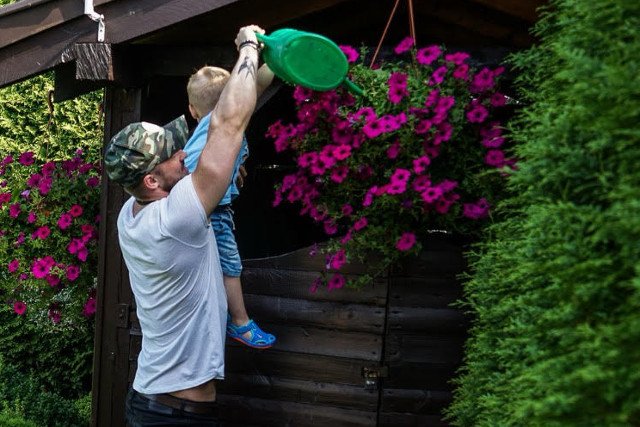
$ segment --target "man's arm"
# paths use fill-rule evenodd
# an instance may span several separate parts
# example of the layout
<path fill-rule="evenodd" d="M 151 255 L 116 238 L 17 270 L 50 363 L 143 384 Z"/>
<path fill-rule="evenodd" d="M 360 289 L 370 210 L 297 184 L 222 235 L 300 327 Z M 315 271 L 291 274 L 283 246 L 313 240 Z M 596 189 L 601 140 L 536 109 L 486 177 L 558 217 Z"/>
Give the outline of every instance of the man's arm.
<path fill-rule="evenodd" d="M 264 91 L 272 82 L 274 78 L 274 74 L 265 62 L 258 70 L 257 75 L 257 96 L 259 97 Z"/>
<path fill-rule="evenodd" d="M 258 57 L 257 42 L 255 32 L 265 33 L 262 29 L 256 26 L 252 25 L 240 29 L 235 41 L 239 48 L 239 58 L 232 71 L 230 77 L 221 94 L 218 102 L 212 113 L 207 136 L 207 142 L 202 152 L 197 166 L 192 177 L 195 189 L 207 215 L 213 211 L 224 194 L 230 182 L 234 169 L 235 160 L 240 150 L 244 133 L 256 104 L 257 90 L 256 86 Z M 241 44 L 246 41 L 252 41 L 257 44 L 248 43 Z"/>

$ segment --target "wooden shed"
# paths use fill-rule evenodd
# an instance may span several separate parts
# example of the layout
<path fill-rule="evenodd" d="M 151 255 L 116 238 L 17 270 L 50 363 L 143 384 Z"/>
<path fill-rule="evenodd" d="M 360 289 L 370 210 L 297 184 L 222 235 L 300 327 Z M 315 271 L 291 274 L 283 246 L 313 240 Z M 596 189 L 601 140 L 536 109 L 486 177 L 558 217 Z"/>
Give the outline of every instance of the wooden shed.
<path fill-rule="evenodd" d="M 462 295 L 457 276 L 463 269 L 462 241 L 434 232 L 421 256 L 383 274 L 365 289 L 309 292 L 310 282 L 323 269 L 322 260 L 308 256 L 309 247 L 321 234 L 289 208 L 271 209 L 272 188 L 288 167 L 263 137 L 267 124 L 293 113 L 290 87 L 279 83 L 262 98 L 247 135 L 253 152 L 248 164 L 250 178 L 237 205 L 238 244 L 246 266 L 242 277 L 248 311 L 279 339 L 275 348 L 260 352 L 230 342 L 227 347 L 227 378 L 219 387 L 222 418 L 230 425 L 308 426 L 443 425 L 442 410 L 452 400 L 450 380 L 461 361 L 467 318 L 449 305 Z M 288 27 L 321 33 L 341 44 L 377 46 L 393 7 L 399 5 L 384 42 L 390 46 L 409 34 L 408 1 L 383 0 L 94 0 L 93 6 L 102 23 L 84 14 L 84 0 L 25 0 L 0 8 L 0 87 L 55 69 L 55 101 L 65 100 L 105 86 L 105 142 L 128 123 L 136 121 L 166 122 L 188 110 L 185 89 L 187 77 L 204 63 L 232 67 L 236 54 L 233 39 L 240 26 L 256 22 L 268 31 Z M 121 189 L 105 179 L 102 186 L 98 300 L 93 380 L 93 426 L 124 426 L 124 397 L 135 372 L 141 336 L 127 274 L 118 246 L 115 220 L 125 197 Z M 418 45 L 438 43 L 471 51 L 477 59 L 492 65 L 510 51 L 532 44 L 528 31 L 543 0 L 416 0 L 412 1 Z M 363 274 L 368 265 L 351 265 L 348 274 Z M 104 40 L 97 40 L 103 24 Z"/>

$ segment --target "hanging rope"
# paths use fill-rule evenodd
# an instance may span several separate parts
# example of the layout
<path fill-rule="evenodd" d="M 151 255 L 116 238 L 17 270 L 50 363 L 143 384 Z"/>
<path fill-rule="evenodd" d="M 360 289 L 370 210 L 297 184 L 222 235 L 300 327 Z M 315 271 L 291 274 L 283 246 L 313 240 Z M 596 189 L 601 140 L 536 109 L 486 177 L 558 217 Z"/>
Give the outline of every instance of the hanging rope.
<path fill-rule="evenodd" d="M 372 68 L 378 55 L 389 28 L 389 27 L 398 7 L 400 0 L 396 0 L 389 17 L 379 42 L 374 53 L 370 64 L 370 68 Z M 413 40 L 414 44 L 417 44 L 415 29 L 414 16 L 412 0 L 407 0 L 408 5 L 409 25 L 409 30 L 410 36 Z"/>

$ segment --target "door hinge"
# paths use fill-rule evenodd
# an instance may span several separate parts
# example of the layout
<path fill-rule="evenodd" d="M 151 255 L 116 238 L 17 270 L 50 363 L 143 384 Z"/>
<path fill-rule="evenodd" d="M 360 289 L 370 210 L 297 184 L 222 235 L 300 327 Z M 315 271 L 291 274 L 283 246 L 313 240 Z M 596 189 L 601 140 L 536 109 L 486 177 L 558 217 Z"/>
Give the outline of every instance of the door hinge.
<path fill-rule="evenodd" d="M 129 308 L 130 308 L 129 304 L 116 304 L 116 327 L 120 328 L 129 329 L 129 322 L 130 318 L 129 313 L 130 313 Z"/>
<path fill-rule="evenodd" d="M 362 368 L 362 375 L 364 379 L 364 386 L 365 390 L 375 390 L 379 388 L 380 384 L 380 379 L 388 376 L 388 366 L 368 366 Z"/>

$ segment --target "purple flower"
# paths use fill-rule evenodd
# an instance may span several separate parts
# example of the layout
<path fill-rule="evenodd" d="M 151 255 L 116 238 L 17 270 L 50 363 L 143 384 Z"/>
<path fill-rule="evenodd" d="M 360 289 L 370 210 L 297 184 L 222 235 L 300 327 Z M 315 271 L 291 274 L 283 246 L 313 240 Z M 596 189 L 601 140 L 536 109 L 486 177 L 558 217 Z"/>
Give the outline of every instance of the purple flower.
<path fill-rule="evenodd" d="M 467 112 L 466 116 L 469 122 L 474 123 L 482 123 L 488 116 L 488 112 L 486 108 L 479 104 L 477 104 Z"/>
<path fill-rule="evenodd" d="M 429 85 L 433 86 L 434 85 L 439 84 L 443 82 L 447 72 L 447 67 L 445 66 L 441 66 L 434 71 L 429 82 Z"/>
<path fill-rule="evenodd" d="M 471 56 L 467 53 L 463 52 L 455 52 L 457 53 L 449 54 L 445 55 L 445 61 L 450 62 L 456 65 L 461 65 Z"/>
<path fill-rule="evenodd" d="M 439 46 L 434 45 L 427 47 L 423 48 L 417 51 L 416 58 L 417 62 L 423 65 L 429 65 L 433 62 L 440 56 L 442 52 Z"/>
<path fill-rule="evenodd" d="M 359 57 L 359 53 L 352 47 L 347 45 L 340 45 L 339 47 L 345 55 L 348 63 L 352 63 L 356 62 Z"/>
<path fill-rule="evenodd" d="M 395 54 L 400 54 L 409 51 L 414 44 L 414 39 L 411 37 L 405 37 L 394 49 Z"/>
<path fill-rule="evenodd" d="M 23 165 L 26 166 L 32 165 L 35 161 L 33 152 L 27 151 L 28 152 L 23 152 L 19 157 L 18 162 Z"/>
<path fill-rule="evenodd" d="M 396 242 L 396 248 L 400 251 L 407 251 L 411 249 L 415 245 L 416 241 L 416 235 L 410 232 L 404 232 Z"/>
<path fill-rule="evenodd" d="M 488 151 L 486 155 L 484 160 L 487 165 L 492 166 L 499 168 L 505 166 L 505 160 L 504 151 L 497 149 L 493 149 Z"/>
<path fill-rule="evenodd" d="M 329 281 L 328 284 L 328 290 L 339 289 L 343 287 L 346 281 L 344 277 L 339 273 L 335 273 Z"/>

